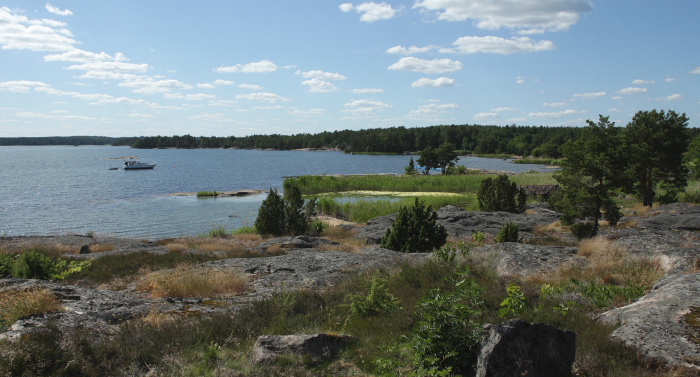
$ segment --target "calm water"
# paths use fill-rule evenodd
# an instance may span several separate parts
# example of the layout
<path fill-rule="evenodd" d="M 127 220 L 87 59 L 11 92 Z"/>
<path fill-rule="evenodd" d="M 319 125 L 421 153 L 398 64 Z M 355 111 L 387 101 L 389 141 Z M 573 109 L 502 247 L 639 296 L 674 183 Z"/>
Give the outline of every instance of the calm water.
<path fill-rule="evenodd" d="M 26 235 L 84 234 L 90 232 L 100 235 L 153 239 L 199 234 L 218 226 L 233 229 L 253 224 L 260 204 L 266 194 L 240 198 L 198 199 L 194 197 L 178 197 L 167 195 L 174 192 L 223 191 L 278 188 L 281 192 L 284 176 L 321 174 L 403 173 L 410 156 L 390 156 L 348 155 L 337 152 L 264 151 L 244 150 L 138 150 L 124 147 L 88 146 L 42 146 L 38 147 L 0 147 L 0 234 L 9 236 Z M 496 159 L 464 157 L 458 163 L 471 167 L 515 171 L 542 170 L 541 166 L 512 164 Z M 158 162 L 156 169 L 139 171 L 108 170 L 123 165 L 123 160 L 113 159 L 122 156 L 139 156 L 143 162 Z"/>

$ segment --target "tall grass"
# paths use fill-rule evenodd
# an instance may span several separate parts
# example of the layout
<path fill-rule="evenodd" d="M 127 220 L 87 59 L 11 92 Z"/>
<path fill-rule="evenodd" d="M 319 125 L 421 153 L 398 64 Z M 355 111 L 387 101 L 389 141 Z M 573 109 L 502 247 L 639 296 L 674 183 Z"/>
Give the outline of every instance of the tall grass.
<path fill-rule="evenodd" d="M 305 176 L 286 180 L 285 185 L 297 184 L 303 195 L 310 195 L 322 193 L 364 190 L 375 191 L 416 192 L 435 192 L 468 193 L 477 194 L 481 181 L 495 175 L 483 174 L 455 175 L 419 175 L 404 175 L 400 176 L 378 175 L 346 176 Z M 511 176 L 510 179 L 520 185 L 557 184 L 550 173 L 525 173 Z"/>
<path fill-rule="evenodd" d="M 415 198 L 405 198 L 395 201 L 380 200 L 376 201 L 368 200 L 361 200 L 354 202 L 341 203 L 329 197 L 321 197 L 317 202 L 317 210 L 322 214 L 346 219 L 353 222 L 363 223 L 376 217 L 390 214 L 397 213 L 401 207 L 411 206 L 415 203 Z M 447 205 L 453 205 L 467 209 L 473 209 L 476 201 L 474 195 L 455 195 L 453 196 L 429 196 L 419 197 L 427 206 L 431 205 L 434 211 Z"/>
<path fill-rule="evenodd" d="M 688 203 L 700 204 L 700 180 L 696 180 L 688 183 L 688 185 L 683 193 L 680 194 L 680 201 Z"/>
<path fill-rule="evenodd" d="M 50 311 L 54 311 L 59 309 L 59 302 L 51 290 L 45 289 L 27 289 L 25 290 L 9 290 L 0 292 L 0 328 L 11 325 L 19 319 L 19 318 L 33 314 L 44 313 Z"/>
<path fill-rule="evenodd" d="M 228 271 L 197 268 L 190 265 L 181 265 L 172 270 L 157 271 L 147 275 L 135 285 L 139 292 L 147 292 L 154 297 L 226 297 L 243 292 L 246 288 L 246 280 L 238 273 L 234 271 Z"/>

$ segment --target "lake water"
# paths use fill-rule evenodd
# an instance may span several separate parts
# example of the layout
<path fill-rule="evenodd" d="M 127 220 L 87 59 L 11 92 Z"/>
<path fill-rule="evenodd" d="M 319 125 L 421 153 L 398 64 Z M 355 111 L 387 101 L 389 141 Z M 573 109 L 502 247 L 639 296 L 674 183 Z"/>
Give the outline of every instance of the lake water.
<path fill-rule="evenodd" d="M 48 146 L 22 147 L 0 147 L 0 236 L 78 234 L 93 232 L 98 235 L 151 239 L 196 235 L 220 226 L 230 230 L 253 225 L 259 207 L 266 194 L 237 198 L 199 199 L 193 196 L 170 196 L 175 192 L 224 191 L 277 188 L 282 192 L 283 176 L 330 174 L 403 173 L 411 157 L 395 155 L 349 155 L 337 152 L 270 151 L 203 149 L 189 150 L 167 149 L 148 150 L 103 146 Z M 516 165 L 497 159 L 462 157 L 458 163 L 469 167 L 520 172 L 545 169 L 538 165 Z M 123 165 L 122 156 L 139 156 L 141 161 L 159 163 L 155 169 L 138 171 L 108 170 Z"/>

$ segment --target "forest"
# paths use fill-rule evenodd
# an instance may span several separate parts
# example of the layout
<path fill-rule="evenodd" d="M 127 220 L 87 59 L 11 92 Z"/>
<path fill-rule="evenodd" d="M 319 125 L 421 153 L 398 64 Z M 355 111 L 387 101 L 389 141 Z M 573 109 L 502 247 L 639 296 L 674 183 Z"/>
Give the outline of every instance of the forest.
<path fill-rule="evenodd" d="M 93 136 L 11 138 L 0 138 L 0 146 L 9 145 L 101 145 L 129 146 L 144 149 L 165 148 L 195 149 L 200 148 L 230 148 L 287 150 L 309 148 L 327 148 L 340 150 L 350 153 L 392 153 L 417 152 L 429 147 L 436 148 L 446 143 L 450 143 L 463 153 L 484 154 L 498 154 L 558 158 L 563 157 L 561 148 L 567 141 L 577 139 L 584 127 L 506 126 L 463 125 L 440 125 L 436 126 L 410 128 L 402 127 L 380 128 L 356 130 L 326 131 L 315 134 L 303 133 L 291 135 L 261 135 L 217 137 L 195 136 L 188 135 L 125 137 L 116 138 Z M 687 128 L 689 140 L 700 135 L 700 128 Z M 623 127 L 618 126 L 616 130 L 622 133 Z"/>

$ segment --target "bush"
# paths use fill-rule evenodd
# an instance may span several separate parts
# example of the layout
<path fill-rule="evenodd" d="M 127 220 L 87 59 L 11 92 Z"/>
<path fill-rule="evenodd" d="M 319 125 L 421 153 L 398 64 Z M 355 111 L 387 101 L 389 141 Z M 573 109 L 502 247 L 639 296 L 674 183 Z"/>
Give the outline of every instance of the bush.
<path fill-rule="evenodd" d="M 431 206 L 425 207 L 422 201 L 417 198 L 413 207 L 401 207 L 397 215 L 396 221 L 392 225 L 386 232 L 381 241 L 381 247 L 389 249 L 404 252 L 427 252 L 441 247 L 446 243 L 447 237 L 447 231 L 442 225 L 437 223 L 437 213 L 433 211 Z"/>
<path fill-rule="evenodd" d="M 519 242 L 519 228 L 517 224 L 510 222 L 506 222 L 506 223 L 499 232 L 496 237 L 495 240 L 496 243 L 509 242 Z"/>
<path fill-rule="evenodd" d="M 456 291 L 448 294 L 439 289 L 435 289 L 429 292 L 427 296 L 418 303 L 417 322 L 410 337 L 410 345 L 414 352 L 416 366 L 423 371 L 444 372 L 454 375 L 470 375 L 475 364 L 483 331 L 477 319 L 481 312 L 479 307 L 482 303 L 481 296 L 482 290 L 475 282 L 465 279 L 456 284 Z"/>
<path fill-rule="evenodd" d="M 12 267 L 12 276 L 16 278 L 49 280 L 54 272 L 55 262 L 49 257 L 34 250 L 29 250 L 21 254 L 15 261 Z"/>
<path fill-rule="evenodd" d="M 257 218 L 254 225 L 257 232 L 262 235 L 282 236 L 285 232 L 285 220 L 284 216 L 285 210 L 285 205 L 283 199 L 278 193 L 276 189 L 270 189 L 269 193 L 266 199 L 264 199 L 259 209 Z"/>
<path fill-rule="evenodd" d="M 360 295 L 347 295 L 350 302 L 351 314 L 364 318 L 373 316 L 390 314 L 401 308 L 401 302 L 389 292 L 386 286 L 388 280 L 381 278 L 378 274 L 373 277 L 366 296 Z"/>
<path fill-rule="evenodd" d="M 12 266 L 14 262 L 14 259 L 9 255 L 1 251 L 0 252 L 0 278 L 4 278 L 10 276 L 12 271 Z"/>
<path fill-rule="evenodd" d="M 571 231 L 578 240 L 580 240 L 593 237 L 593 232 L 594 224 L 591 222 L 581 222 L 568 225 Z"/>
<path fill-rule="evenodd" d="M 492 212 L 497 211 L 501 211 L 515 213 L 524 213 L 526 202 L 526 196 L 524 190 L 518 188 L 516 183 L 509 180 L 507 175 L 503 174 L 494 179 L 490 178 L 482 180 L 477 196 L 480 211 Z"/>

